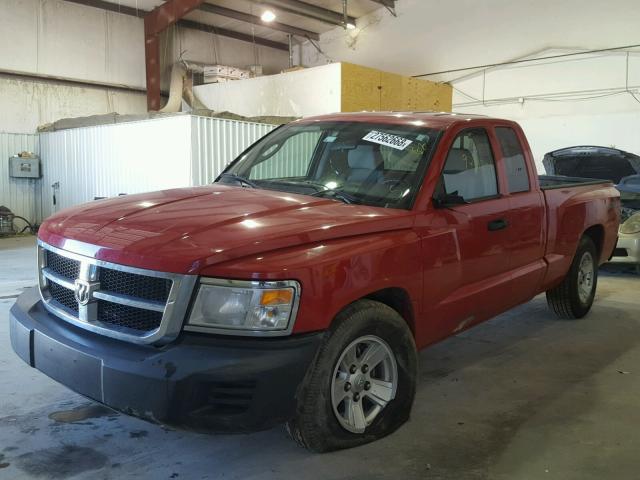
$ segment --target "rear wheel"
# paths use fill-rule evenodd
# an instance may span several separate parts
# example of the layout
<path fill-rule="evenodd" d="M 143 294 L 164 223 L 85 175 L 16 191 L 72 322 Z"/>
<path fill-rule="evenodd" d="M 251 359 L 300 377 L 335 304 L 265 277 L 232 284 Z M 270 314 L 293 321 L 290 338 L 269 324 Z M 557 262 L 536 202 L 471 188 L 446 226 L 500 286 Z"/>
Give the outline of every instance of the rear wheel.
<path fill-rule="evenodd" d="M 404 320 L 396 311 L 381 303 L 369 300 L 361 300 L 353 304 L 338 315 L 304 380 L 298 396 L 298 406 L 295 418 L 287 423 L 287 429 L 294 440 L 311 451 L 322 452 L 352 447 L 373 441 L 393 432 L 408 419 L 415 392 L 417 361 L 416 350 L 412 335 Z"/>
<path fill-rule="evenodd" d="M 597 283 L 598 273 L 597 250 L 592 240 L 588 237 L 582 237 L 568 274 L 561 284 L 546 292 L 547 303 L 560 319 L 576 319 L 584 317 L 590 310 L 594 300 Z"/>

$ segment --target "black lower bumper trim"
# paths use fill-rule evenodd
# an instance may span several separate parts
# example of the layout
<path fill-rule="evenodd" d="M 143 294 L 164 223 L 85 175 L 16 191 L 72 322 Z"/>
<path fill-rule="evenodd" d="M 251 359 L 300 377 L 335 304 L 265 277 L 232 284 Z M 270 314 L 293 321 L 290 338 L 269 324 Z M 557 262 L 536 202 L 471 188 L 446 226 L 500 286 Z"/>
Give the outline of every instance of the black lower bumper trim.
<path fill-rule="evenodd" d="M 88 332 L 57 318 L 44 309 L 36 289 L 29 289 L 19 297 L 10 314 L 11 343 L 15 352 L 28 364 L 75 391 L 119 411 L 159 423 L 204 431 L 250 431 L 264 429 L 290 418 L 295 410 L 297 391 L 324 335 L 316 333 L 280 338 L 251 339 L 183 333 L 176 342 L 160 348 L 130 344 Z"/>

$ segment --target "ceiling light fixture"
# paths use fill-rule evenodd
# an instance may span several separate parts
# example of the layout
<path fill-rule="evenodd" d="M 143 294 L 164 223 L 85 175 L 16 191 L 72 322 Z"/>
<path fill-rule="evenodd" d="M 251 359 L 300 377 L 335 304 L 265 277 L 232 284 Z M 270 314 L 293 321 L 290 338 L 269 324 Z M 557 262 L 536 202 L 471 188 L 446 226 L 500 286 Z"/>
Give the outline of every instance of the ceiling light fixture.
<path fill-rule="evenodd" d="M 345 29 L 346 30 L 350 29 L 348 19 L 348 5 L 347 0 L 342 0 L 343 17 L 343 21 L 342 24 Z"/>
<path fill-rule="evenodd" d="M 346 25 L 346 29 L 348 30 L 352 30 L 356 29 L 356 25 L 352 23 L 347 23 Z"/>
<path fill-rule="evenodd" d="M 268 23 L 274 21 L 276 18 L 276 14 L 271 10 L 265 10 L 260 17 L 262 21 Z"/>

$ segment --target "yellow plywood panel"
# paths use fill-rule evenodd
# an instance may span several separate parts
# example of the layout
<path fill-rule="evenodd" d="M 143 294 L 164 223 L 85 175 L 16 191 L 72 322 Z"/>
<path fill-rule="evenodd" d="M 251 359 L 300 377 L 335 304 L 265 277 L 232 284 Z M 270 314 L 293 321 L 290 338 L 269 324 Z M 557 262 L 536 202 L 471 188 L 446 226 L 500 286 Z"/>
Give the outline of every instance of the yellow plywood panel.
<path fill-rule="evenodd" d="M 444 111 L 451 111 L 452 107 L 452 87 L 447 84 L 439 84 L 425 80 L 408 77 L 403 77 L 403 103 L 406 109 L 410 111 L 423 111 L 427 110 Z"/>
<path fill-rule="evenodd" d="M 379 110 L 386 111 L 402 111 L 406 110 L 403 106 L 404 93 L 403 76 L 386 72 L 380 72 L 381 82 L 381 100 Z"/>
<path fill-rule="evenodd" d="M 380 109 L 380 97 L 381 93 L 380 76 L 380 71 L 373 69 L 347 63 L 341 63 L 341 111 L 346 112 L 353 112 L 367 110 L 371 111 Z"/>
<path fill-rule="evenodd" d="M 425 80 L 408 77 L 347 63 L 343 63 L 341 67 L 341 103 L 343 112 L 349 112 L 366 110 L 373 111 L 387 111 L 391 110 L 400 111 L 450 111 L 452 107 L 452 89 L 450 85 L 444 84 L 439 84 Z"/>

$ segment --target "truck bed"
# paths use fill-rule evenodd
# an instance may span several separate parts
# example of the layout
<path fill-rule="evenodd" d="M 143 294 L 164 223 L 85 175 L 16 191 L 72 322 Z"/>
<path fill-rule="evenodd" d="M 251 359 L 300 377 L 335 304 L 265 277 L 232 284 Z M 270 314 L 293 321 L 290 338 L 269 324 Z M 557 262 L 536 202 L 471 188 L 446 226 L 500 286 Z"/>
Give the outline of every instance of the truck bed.
<path fill-rule="evenodd" d="M 588 185 L 611 184 L 611 181 L 603 179 L 603 180 L 579 177 L 578 177 L 547 175 L 538 175 L 541 190 L 545 190 Z"/>
<path fill-rule="evenodd" d="M 619 214 L 616 202 L 620 195 L 609 180 L 597 180 L 579 177 L 557 176 L 540 176 L 540 184 L 547 207 L 547 241 L 545 255 L 548 266 L 545 282 L 545 290 L 554 286 L 564 277 L 569 268 L 580 238 L 589 226 L 596 226 L 595 237 L 600 239 L 596 242 L 600 255 L 598 265 L 607 260 L 615 245 Z"/>

